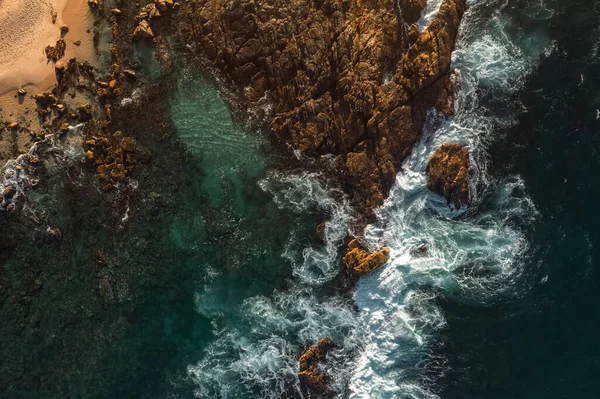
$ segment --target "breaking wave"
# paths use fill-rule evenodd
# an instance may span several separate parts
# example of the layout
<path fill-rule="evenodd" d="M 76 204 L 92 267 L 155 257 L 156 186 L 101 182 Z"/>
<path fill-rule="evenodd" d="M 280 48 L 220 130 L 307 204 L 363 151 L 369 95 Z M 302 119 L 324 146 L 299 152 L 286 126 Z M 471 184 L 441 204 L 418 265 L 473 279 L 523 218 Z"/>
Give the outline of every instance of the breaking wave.
<path fill-rule="evenodd" d="M 524 229 L 535 221 L 537 213 L 520 176 L 495 178 L 490 174 L 487 150 L 492 142 L 499 140 L 498 129 L 511 126 L 523 107 L 514 98 L 539 57 L 552 51 L 543 38 L 518 42 L 506 32 L 514 31 L 511 20 L 505 11 L 506 2 L 473 0 L 465 16 L 453 60 L 454 79 L 456 84 L 455 115 L 446 121 L 431 110 L 423 137 L 405 162 L 387 201 L 377 212 L 377 221 L 366 228 L 366 244 L 372 249 L 389 246 L 391 257 L 387 265 L 359 281 L 353 298 L 359 312 L 341 294 L 323 288 L 338 274 L 339 251 L 351 221 L 349 208 L 343 195 L 325 184 L 317 174 L 290 175 L 272 173 L 258 184 L 279 206 L 299 215 L 324 211 L 331 216 L 325 227 L 326 245 L 313 247 L 294 231 L 290 233 L 283 258 L 292 265 L 294 278 L 290 286 L 271 295 L 249 297 L 236 307 L 215 299 L 221 276 L 217 271 L 208 276 L 196 298 L 196 310 L 212 320 L 215 340 L 204 352 L 201 361 L 188 367 L 188 373 L 196 385 L 196 396 L 227 398 L 250 397 L 273 398 L 302 396 L 298 379 L 298 357 L 304 345 L 327 336 L 339 344 L 333 354 L 329 374 L 340 398 L 437 398 L 436 376 L 426 372 L 432 367 L 442 376 L 446 360 L 432 358 L 428 343 L 445 325 L 444 315 L 434 299 L 440 290 L 463 302 L 484 303 L 502 294 L 510 295 L 511 282 L 518 278 L 528 250 Z M 444 143 L 459 143 L 468 146 L 473 169 L 470 177 L 472 205 L 466 212 L 450 209 L 443 199 L 427 190 L 425 166 L 434 150 Z M 433 1 L 425 11 L 421 23 L 423 28 L 437 11 L 440 2 Z M 549 11 L 539 4 L 531 4 L 531 15 L 542 19 Z"/>
<path fill-rule="evenodd" d="M 423 137 L 405 162 L 387 201 L 377 213 L 377 222 L 367 227 L 366 237 L 371 249 L 386 246 L 390 248 L 390 260 L 386 266 L 360 281 L 354 296 L 359 310 L 360 329 L 367 332 L 350 381 L 351 398 L 436 398 L 436 377 L 441 377 L 446 366 L 445 359 L 432 359 L 428 343 L 445 325 L 444 315 L 434 299 L 440 290 L 462 302 L 483 303 L 511 290 L 511 284 L 520 274 L 528 245 L 523 229 L 535 221 L 537 210 L 527 194 L 523 180 L 517 175 L 495 180 L 490 174 L 487 150 L 491 142 L 498 140 L 497 129 L 513 125 L 522 105 L 512 99 L 521 88 L 525 78 L 543 52 L 543 40 L 529 44 L 517 43 L 506 33 L 511 27 L 510 19 L 503 13 L 504 3 L 495 1 L 484 2 L 472 1 L 463 22 L 453 60 L 454 78 L 456 82 L 456 114 L 449 120 L 441 119 L 431 110 Z M 472 169 L 470 180 L 472 201 L 471 210 L 459 211 L 449 208 L 444 199 L 427 190 L 426 163 L 437 147 L 447 143 L 459 143 L 469 147 Z M 433 367 L 439 375 L 433 377 L 425 371 Z"/>

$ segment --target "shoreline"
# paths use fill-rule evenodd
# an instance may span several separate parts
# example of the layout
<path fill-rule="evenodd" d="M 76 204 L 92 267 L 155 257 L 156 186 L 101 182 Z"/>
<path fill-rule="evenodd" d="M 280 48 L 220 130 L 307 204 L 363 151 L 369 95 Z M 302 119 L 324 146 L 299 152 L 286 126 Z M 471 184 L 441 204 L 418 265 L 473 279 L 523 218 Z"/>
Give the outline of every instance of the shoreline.
<path fill-rule="evenodd" d="M 0 0 L 0 19 L 7 22 L 0 27 L 0 34 L 3 38 L 0 48 L 0 122 L 5 124 L 16 123 L 33 131 L 39 131 L 42 127 L 36 111 L 36 103 L 32 96 L 52 89 L 56 83 L 55 66 L 63 66 L 71 58 L 87 62 L 94 66 L 98 66 L 98 59 L 93 41 L 94 31 L 93 25 L 94 19 L 86 0 L 56 0 L 48 1 L 26 0 Z M 0 163 L 27 151 L 32 145 L 29 133 L 20 131 L 16 135 L 4 133 L 0 137 Z M 44 50 L 46 46 L 55 44 L 62 37 L 66 44 L 65 55 L 54 64 L 46 56 Z M 69 27 L 66 33 L 60 32 L 63 25 Z M 25 94 L 18 95 L 19 90 L 24 90 Z"/>

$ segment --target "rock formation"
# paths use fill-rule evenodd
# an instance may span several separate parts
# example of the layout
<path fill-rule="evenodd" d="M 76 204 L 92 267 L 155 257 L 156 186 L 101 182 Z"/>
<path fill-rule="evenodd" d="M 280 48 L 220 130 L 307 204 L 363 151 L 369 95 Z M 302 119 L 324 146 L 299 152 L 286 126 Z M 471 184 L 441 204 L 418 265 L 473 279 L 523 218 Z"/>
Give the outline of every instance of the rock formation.
<path fill-rule="evenodd" d="M 449 75 L 451 58 L 460 20 L 465 10 L 465 0 L 444 0 L 437 15 L 426 30 L 420 34 L 415 24 L 425 3 L 421 0 L 297 0 L 281 3 L 270 0 L 259 2 L 252 0 L 194 0 L 182 3 L 178 26 L 180 43 L 185 44 L 194 43 L 193 48 L 240 90 L 235 98 L 251 107 L 268 96 L 273 112 L 265 116 L 270 125 L 271 134 L 275 141 L 285 144 L 310 156 L 333 154 L 336 158 L 337 171 L 342 175 L 344 186 L 363 221 L 371 219 L 373 207 L 381 205 L 403 161 L 418 139 L 428 110 L 434 107 L 446 115 L 452 111 L 452 93 Z"/>
<path fill-rule="evenodd" d="M 316 346 L 310 348 L 301 355 L 299 359 L 299 378 L 302 385 L 312 392 L 322 396 L 331 396 L 332 394 L 327 384 L 328 377 L 320 367 L 325 360 L 328 352 L 336 346 L 329 338 L 322 338 Z"/>
<path fill-rule="evenodd" d="M 372 253 L 362 247 L 358 241 L 354 238 L 348 245 L 343 261 L 346 268 L 353 276 L 358 277 L 369 273 L 377 269 L 386 263 L 389 259 L 390 254 L 388 248 L 381 249 Z"/>
<path fill-rule="evenodd" d="M 470 166 L 469 154 L 468 150 L 465 146 L 457 144 L 445 144 L 436 150 L 428 162 L 426 169 L 428 177 L 427 185 L 430 190 L 446 198 L 449 204 L 453 204 L 458 209 L 469 204 L 469 188 L 468 173 Z"/>

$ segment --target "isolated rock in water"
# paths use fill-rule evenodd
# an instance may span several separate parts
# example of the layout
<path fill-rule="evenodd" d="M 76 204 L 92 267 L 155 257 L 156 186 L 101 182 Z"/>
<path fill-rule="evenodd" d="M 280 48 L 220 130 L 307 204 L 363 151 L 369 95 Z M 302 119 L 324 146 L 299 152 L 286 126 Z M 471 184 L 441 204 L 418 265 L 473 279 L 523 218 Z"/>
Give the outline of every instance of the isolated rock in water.
<path fill-rule="evenodd" d="M 146 20 L 142 20 L 135 29 L 133 33 L 134 37 L 138 39 L 149 38 L 153 38 L 154 34 L 150 26 Z"/>
<path fill-rule="evenodd" d="M 299 357 L 299 378 L 301 383 L 304 387 L 317 394 L 324 396 L 329 396 L 333 394 L 327 385 L 328 377 L 321 368 L 320 364 L 324 362 L 329 351 L 335 347 L 334 342 L 328 338 L 322 338 L 316 346 L 310 348 Z"/>
<path fill-rule="evenodd" d="M 429 251 L 429 247 L 424 243 L 423 243 L 411 249 L 410 252 L 411 256 L 416 257 L 423 257 L 427 256 Z"/>
<path fill-rule="evenodd" d="M 347 252 L 343 259 L 343 261 L 347 269 L 353 274 L 357 276 L 365 275 L 377 269 L 386 263 L 389 259 L 390 253 L 388 248 L 384 248 L 374 252 L 370 252 L 361 246 L 359 242 L 355 239 L 348 244 Z"/>
<path fill-rule="evenodd" d="M 458 209 L 469 204 L 469 188 L 468 173 L 470 166 L 469 152 L 465 146 L 457 144 L 445 144 L 438 148 L 434 153 L 428 162 L 426 169 L 428 177 L 427 185 L 430 190 L 444 197 L 449 203 L 453 204 Z"/>
<path fill-rule="evenodd" d="M 320 241 L 324 242 L 325 240 L 325 227 L 326 227 L 325 223 L 321 223 L 316 226 L 315 232 Z"/>

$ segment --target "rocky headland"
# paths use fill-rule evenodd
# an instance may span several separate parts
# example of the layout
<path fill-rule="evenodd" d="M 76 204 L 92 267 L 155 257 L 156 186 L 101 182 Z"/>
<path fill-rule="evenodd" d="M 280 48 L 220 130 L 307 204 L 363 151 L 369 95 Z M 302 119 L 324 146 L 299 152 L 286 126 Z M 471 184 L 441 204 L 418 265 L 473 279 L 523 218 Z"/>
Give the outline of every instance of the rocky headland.
<path fill-rule="evenodd" d="M 374 208 L 382 204 L 402 163 L 420 137 L 427 113 L 433 107 L 446 116 L 453 111 L 450 63 L 460 21 L 466 6 L 464 0 L 444 0 L 437 15 L 425 31 L 420 32 L 416 23 L 426 2 L 409 0 L 331 1 L 298 0 L 281 4 L 270 1 L 257 3 L 252 0 L 196 0 L 182 3 L 177 25 L 180 42 L 187 45 L 237 89 L 234 100 L 263 115 L 274 140 L 302 154 L 318 159 L 340 177 L 362 224 L 371 220 Z"/>
<path fill-rule="evenodd" d="M 52 40 L 34 48 L 43 55 L 44 69 L 50 68 L 52 84 L 42 88 L 24 82 L 5 91 L 20 104 L 4 105 L 2 133 L 12 139 L 23 136 L 27 145 L 12 147 L 3 160 L 17 157 L 9 171 L 15 176 L 52 175 L 40 157 L 55 153 L 48 136 L 67 141 L 74 129 L 81 129 L 79 148 L 82 162 L 68 166 L 68 175 L 80 178 L 68 186 L 67 202 L 73 207 L 71 225 L 64 225 L 64 220 L 33 209 L 18 217 L 3 213 L 6 234 L 0 240 L 1 255 L 0 300 L 8 346 L 1 352 L 4 358 L 19 359 L 12 370 L 1 368 L 5 393 L 36 390 L 54 395 L 66 393 L 71 379 L 90 379 L 95 369 L 107 373 L 107 385 L 119 378 L 100 368 L 106 352 L 110 352 L 111 340 L 125 336 L 127 320 L 137 308 L 131 304 L 149 287 L 162 287 L 176 279 L 160 282 L 161 270 L 149 267 L 153 254 L 160 259 L 163 248 L 151 246 L 153 232 L 143 229 L 141 219 L 161 221 L 162 211 L 175 203 L 178 190 L 185 185 L 178 170 L 183 151 L 172 137 L 174 127 L 169 124 L 161 94 L 170 89 L 173 66 L 170 43 L 187 50 L 203 69 L 219 78 L 233 105 L 266 129 L 279 148 L 316 161 L 318 166 L 339 179 L 355 210 L 357 239 L 349 241 L 341 263 L 352 280 L 373 271 L 389 261 L 389 248 L 371 251 L 360 243 L 360 229 L 373 219 L 374 209 L 383 203 L 402 164 L 420 138 L 428 111 L 434 109 L 443 116 L 453 112 L 451 57 L 466 0 L 444 0 L 437 15 L 424 31 L 416 23 L 426 2 L 422 0 L 296 0 L 288 2 L 240 0 L 145 1 L 141 4 L 121 1 L 83 0 L 91 24 L 83 37 L 79 25 L 67 24 L 49 11 L 47 24 Z M 464 180 L 469 167 L 466 149 L 443 148 L 428 164 L 429 187 L 459 207 L 468 203 L 468 184 Z M 300 381 L 316 395 L 330 395 L 323 364 L 334 344 L 326 338 L 300 356 Z M 60 337 L 39 345 L 65 361 L 63 376 L 49 374 L 59 382 L 52 386 L 43 372 L 27 375 L 27 368 L 39 353 L 17 354 L 19 337 L 35 343 L 44 341 L 40 325 Z M 160 64 L 160 77 L 153 80 L 143 74 L 143 65 L 133 55 L 145 45 Z M 25 247 L 42 244 L 55 259 L 71 259 L 69 254 L 78 254 L 69 266 L 51 262 L 46 265 Z M 1 209 L 8 209 L 15 197 L 32 186 L 3 185 Z M 139 215 L 131 227 L 143 241 L 119 233 L 134 211 Z M 159 145 L 164 153 L 155 156 L 139 142 L 147 130 L 155 135 L 144 142 Z M 140 201 L 136 190 L 138 181 L 157 192 L 147 201 Z M 59 294 L 71 290 L 84 301 L 76 305 Z M 90 46 L 103 63 L 79 54 Z M 68 360 L 73 346 L 86 355 L 84 359 Z M 52 287 L 54 304 L 43 298 L 44 287 Z M 91 217 L 97 222 L 92 232 L 84 230 Z M 84 276 L 74 265 L 88 265 Z M 78 377 L 79 367 L 91 372 Z M 12 111 L 26 102 L 19 114 Z M 131 248 L 140 249 L 134 259 Z M 81 197 L 91 202 L 84 207 Z M 163 171 L 167 163 L 173 170 Z"/>

